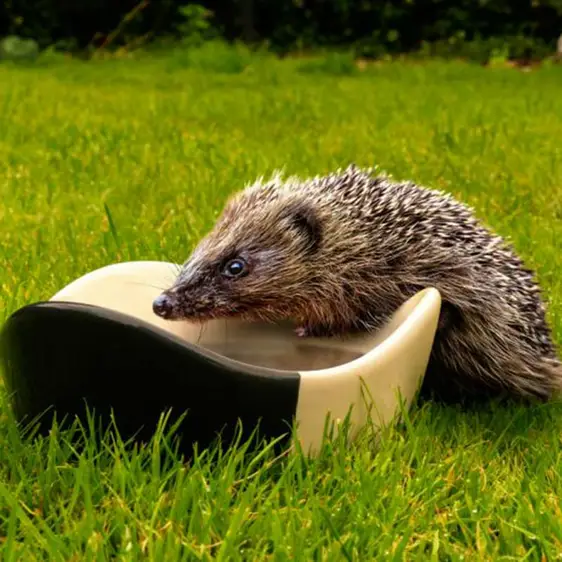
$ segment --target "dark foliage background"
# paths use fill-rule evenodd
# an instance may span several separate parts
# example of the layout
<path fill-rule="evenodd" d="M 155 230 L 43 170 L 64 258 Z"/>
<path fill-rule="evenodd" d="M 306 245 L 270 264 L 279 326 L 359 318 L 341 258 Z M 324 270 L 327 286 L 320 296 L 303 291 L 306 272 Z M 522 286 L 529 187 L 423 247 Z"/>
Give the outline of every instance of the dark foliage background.
<path fill-rule="evenodd" d="M 211 23 L 226 39 L 242 39 L 249 42 L 267 42 L 272 49 L 280 53 L 293 50 L 327 46 L 353 48 L 359 55 L 369 56 L 418 50 L 426 42 L 453 51 L 458 45 L 473 42 L 499 46 L 508 45 L 512 56 L 531 56 L 553 51 L 557 38 L 562 32 L 562 0 L 200 0 L 199 4 L 213 12 Z M 165 37 L 177 37 L 184 18 L 179 9 L 188 2 L 180 0 L 4 0 L 0 9 L 0 36 L 15 34 L 36 39 L 42 47 L 55 43 L 64 48 L 80 49 L 89 45 L 98 46 L 107 42 L 109 35 L 113 46 L 141 38 L 149 40 Z"/>

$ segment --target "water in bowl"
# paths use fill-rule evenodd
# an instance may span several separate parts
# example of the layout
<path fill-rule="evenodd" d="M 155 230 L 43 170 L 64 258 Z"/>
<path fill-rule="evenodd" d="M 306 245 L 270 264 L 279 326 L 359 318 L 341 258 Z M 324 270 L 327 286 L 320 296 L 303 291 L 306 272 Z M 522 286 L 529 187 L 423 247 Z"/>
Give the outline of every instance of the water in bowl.
<path fill-rule="evenodd" d="M 342 365 L 360 357 L 361 353 L 341 347 L 329 347 L 310 344 L 289 346 L 256 346 L 252 348 L 231 344 L 205 346 L 217 353 L 243 363 L 274 369 L 293 371 L 318 370 Z"/>

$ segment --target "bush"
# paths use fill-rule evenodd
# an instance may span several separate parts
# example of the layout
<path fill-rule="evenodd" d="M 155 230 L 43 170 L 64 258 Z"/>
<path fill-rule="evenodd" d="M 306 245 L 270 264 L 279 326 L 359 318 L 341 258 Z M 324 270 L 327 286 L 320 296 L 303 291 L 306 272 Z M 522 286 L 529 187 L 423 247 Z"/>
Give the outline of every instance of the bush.
<path fill-rule="evenodd" d="M 20 61 L 25 60 L 34 60 L 38 57 L 39 49 L 38 44 L 32 39 L 23 39 L 17 36 L 8 36 L 0 41 L 0 60 Z"/>
<path fill-rule="evenodd" d="M 562 33 L 562 0 L 361 0 L 216 0 L 203 0 L 195 5 L 182 0 L 74 0 L 70 3 L 59 0 L 6 0 L 0 9 L 0 36 L 13 35 L 35 39 L 41 47 L 54 44 L 70 49 L 82 49 L 104 45 L 117 46 L 140 40 L 168 37 L 195 45 L 217 34 L 228 40 L 243 39 L 252 43 L 266 42 L 277 53 L 314 48 L 336 48 L 353 51 L 358 56 L 373 57 L 406 52 L 434 52 L 444 56 L 459 53 L 478 60 L 489 60 L 496 52 L 506 53 L 509 58 L 539 58 L 554 51 L 557 37 Z"/>
<path fill-rule="evenodd" d="M 460 36 L 453 37 L 446 40 L 439 40 L 432 43 L 423 42 L 418 54 L 425 56 L 444 58 L 461 58 L 485 64 L 494 61 L 516 60 L 525 61 L 540 60 L 553 54 L 553 50 L 549 44 L 539 38 L 532 38 L 520 35 L 514 36 L 481 38 L 477 37 L 471 41 L 467 41 L 464 37 Z"/>

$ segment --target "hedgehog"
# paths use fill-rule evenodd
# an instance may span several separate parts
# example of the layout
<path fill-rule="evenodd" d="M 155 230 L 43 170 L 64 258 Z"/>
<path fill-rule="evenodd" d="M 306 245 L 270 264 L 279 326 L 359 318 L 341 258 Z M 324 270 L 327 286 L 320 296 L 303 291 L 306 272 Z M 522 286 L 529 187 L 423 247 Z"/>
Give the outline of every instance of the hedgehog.
<path fill-rule="evenodd" d="M 353 164 L 326 175 L 302 179 L 275 171 L 268 180 L 261 177 L 230 197 L 211 231 L 201 240 L 179 271 L 175 282 L 153 301 L 153 312 L 164 319 L 200 322 L 228 317 L 269 322 L 293 320 L 299 337 L 339 336 L 379 329 L 405 300 L 424 288 L 435 287 L 442 296 L 442 307 L 430 358 L 419 396 L 452 402 L 499 396 L 544 401 L 552 399 L 562 389 L 562 364 L 558 358 L 546 316 L 545 305 L 533 272 L 525 266 L 511 244 L 476 219 L 474 209 L 454 198 L 451 194 L 407 181 L 398 181 L 374 168 L 360 168 Z"/>

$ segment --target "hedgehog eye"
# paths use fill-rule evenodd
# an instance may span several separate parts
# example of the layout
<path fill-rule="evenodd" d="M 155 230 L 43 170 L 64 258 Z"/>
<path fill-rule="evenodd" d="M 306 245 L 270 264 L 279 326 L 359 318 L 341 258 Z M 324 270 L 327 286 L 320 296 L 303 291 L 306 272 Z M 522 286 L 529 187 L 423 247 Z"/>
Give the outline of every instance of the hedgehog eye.
<path fill-rule="evenodd" d="M 246 261 L 239 257 L 232 259 L 228 260 L 222 267 L 222 274 L 227 277 L 233 278 L 242 276 L 248 273 L 248 267 Z"/>

